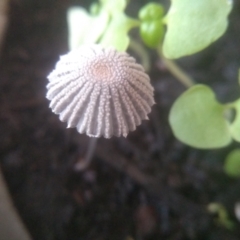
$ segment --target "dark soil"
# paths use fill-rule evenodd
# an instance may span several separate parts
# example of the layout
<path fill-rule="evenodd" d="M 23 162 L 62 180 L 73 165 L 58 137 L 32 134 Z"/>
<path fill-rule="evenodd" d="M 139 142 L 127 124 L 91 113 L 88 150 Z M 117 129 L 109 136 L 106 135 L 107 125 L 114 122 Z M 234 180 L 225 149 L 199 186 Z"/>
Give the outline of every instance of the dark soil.
<path fill-rule="evenodd" d="M 167 121 L 170 106 L 179 94 L 184 91 L 184 87 L 165 69 L 153 52 L 152 61 L 151 79 L 155 89 L 155 97 L 156 103 L 150 116 L 150 120 L 146 121 L 126 138 L 99 139 L 93 159 L 89 167 L 82 171 L 77 170 L 82 162 L 90 141 L 88 137 L 78 134 L 75 129 L 66 129 L 66 124 L 60 122 L 48 107 L 49 103 L 45 98 L 47 81 L 46 77 L 53 68 L 60 55 L 67 52 L 67 38 L 66 9 L 74 4 L 87 6 L 88 1 L 48 0 L 10 0 L 10 21 L 0 61 L 0 157 L 3 170 L 14 202 L 22 218 L 34 240 L 165 240 L 186 240 L 190 239 L 217 240 L 240 240 L 240 225 L 234 214 L 234 204 L 240 200 L 240 181 L 229 178 L 224 172 L 222 167 L 225 158 L 230 150 L 240 146 L 235 142 L 225 149 L 204 151 L 193 149 L 177 141 L 173 136 Z M 237 75 L 240 64 L 240 1 L 235 1 L 235 7 L 230 17 L 230 26 L 225 36 L 202 52 L 177 62 L 197 81 L 209 84 L 216 92 L 221 101 L 231 101 L 239 97 L 239 89 Z M 236 228 L 230 230 L 215 221 L 217 216 L 207 212 L 207 205 L 217 201 L 225 206 Z M 132 6 L 136 12 L 142 1 L 133 0 Z"/>

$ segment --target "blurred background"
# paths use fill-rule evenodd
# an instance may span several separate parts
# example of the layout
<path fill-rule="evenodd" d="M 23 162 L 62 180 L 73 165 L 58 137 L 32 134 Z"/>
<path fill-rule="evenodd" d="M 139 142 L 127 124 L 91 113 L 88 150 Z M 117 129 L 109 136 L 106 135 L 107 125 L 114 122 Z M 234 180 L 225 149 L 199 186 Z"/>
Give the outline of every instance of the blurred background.
<path fill-rule="evenodd" d="M 90 140 L 87 136 L 78 134 L 76 129 L 68 129 L 48 107 L 49 103 L 45 98 L 47 81 L 46 77 L 54 67 L 60 56 L 68 52 L 66 12 L 70 6 L 83 6 L 88 8 L 93 1 L 84 0 L 8 0 L 8 6 L 6 30 L 1 44 L 0 69 L 0 158 L 3 174 L 13 201 L 23 222 L 34 240 L 175 240 L 240 240 L 240 226 L 237 216 L 237 204 L 240 200 L 240 179 L 232 179 L 223 172 L 224 159 L 231 149 L 238 148 L 239 143 L 233 143 L 228 147 L 218 150 L 196 150 L 181 143 L 175 139 L 168 124 L 168 113 L 173 102 L 185 89 L 168 71 L 154 51 L 148 50 L 151 60 L 151 81 L 155 89 L 155 105 L 150 115 L 150 121 L 146 121 L 126 138 L 99 139 L 91 162 L 88 167 L 82 168 Z M 199 83 L 209 84 L 222 102 L 232 101 L 239 97 L 238 72 L 240 65 L 240 2 L 236 0 L 233 10 L 229 18 L 229 28 L 223 37 L 200 53 L 178 60 L 177 63 Z M 128 15 L 136 17 L 138 10 L 149 1 L 132 0 L 126 11 Z M 225 223 L 217 212 L 207 210 L 214 203 L 219 204 L 227 215 Z M 157 1 L 169 6 L 169 1 Z M 138 39 L 138 34 L 133 34 Z"/>

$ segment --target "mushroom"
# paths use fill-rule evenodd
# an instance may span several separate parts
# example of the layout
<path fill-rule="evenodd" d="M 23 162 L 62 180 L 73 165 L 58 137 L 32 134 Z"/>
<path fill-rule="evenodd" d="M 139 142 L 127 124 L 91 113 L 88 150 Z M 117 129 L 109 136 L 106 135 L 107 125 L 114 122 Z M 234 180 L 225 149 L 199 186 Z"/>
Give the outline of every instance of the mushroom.
<path fill-rule="evenodd" d="M 47 93 L 46 97 L 50 100 L 50 107 L 54 113 L 58 114 L 61 121 L 69 123 L 67 127 L 76 127 L 79 133 L 85 133 L 91 137 L 98 137 L 103 136 L 108 139 L 114 135 L 126 137 L 129 132 L 135 130 L 137 126 L 141 124 L 141 121 L 148 118 L 147 114 L 151 112 L 151 107 L 154 103 L 153 94 L 153 87 L 151 86 L 149 76 L 145 73 L 143 68 L 140 64 L 136 63 L 135 59 L 124 52 L 119 52 L 112 48 L 105 48 L 100 45 L 97 44 L 93 45 L 84 45 L 77 49 L 72 51 L 65 55 L 60 57 L 60 59 L 57 63 L 55 68 L 48 76 L 49 82 L 47 86 Z"/>

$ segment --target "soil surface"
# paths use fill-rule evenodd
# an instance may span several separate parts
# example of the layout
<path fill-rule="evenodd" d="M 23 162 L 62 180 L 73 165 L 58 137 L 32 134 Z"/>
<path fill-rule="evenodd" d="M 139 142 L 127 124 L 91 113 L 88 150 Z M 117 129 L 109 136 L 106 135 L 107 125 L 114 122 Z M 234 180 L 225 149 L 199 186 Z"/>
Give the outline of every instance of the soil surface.
<path fill-rule="evenodd" d="M 49 102 L 45 99 L 47 81 L 46 76 L 50 73 L 59 57 L 68 51 L 67 37 L 66 11 L 69 6 L 78 5 L 89 6 L 89 1 L 47 0 L 10 0 L 10 19 L 0 61 L 0 158 L 5 177 L 14 202 L 22 219 L 34 240 L 171 240 L 201 239 L 206 240 L 240 240 L 240 225 L 234 214 L 234 204 L 240 200 L 240 180 L 228 177 L 223 170 L 224 159 L 231 149 L 239 147 L 239 143 L 233 143 L 228 147 L 218 150 L 196 150 L 181 143 L 174 138 L 167 121 L 169 110 L 174 101 L 185 89 L 167 70 L 154 53 L 150 51 L 152 63 L 150 75 L 155 91 L 156 104 L 149 116 L 150 120 L 146 121 L 126 138 L 99 139 L 90 165 L 82 170 L 85 155 L 91 140 L 87 136 L 78 134 L 76 129 L 66 129 L 66 124 L 59 121 L 58 117 L 48 108 Z M 237 78 L 240 61 L 240 2 L 235 0 L 235 7 L 230 16 L 230 25 L 226 33 L 222 38 L 205 50 L 193 56 L 177 61 L 197 82 L 209 84 L 216 92 L 219 99 L 224 102 L 231 101 L 239 97 L 239 88 Z M 215 201 L 224 205 L 235 227 L 231 229 L 217 222 L 217 214 L 212 214 L 207 211 L 207 206 Z M 143 2 L 134 0 L 128 12 L 135 14 Z"/>

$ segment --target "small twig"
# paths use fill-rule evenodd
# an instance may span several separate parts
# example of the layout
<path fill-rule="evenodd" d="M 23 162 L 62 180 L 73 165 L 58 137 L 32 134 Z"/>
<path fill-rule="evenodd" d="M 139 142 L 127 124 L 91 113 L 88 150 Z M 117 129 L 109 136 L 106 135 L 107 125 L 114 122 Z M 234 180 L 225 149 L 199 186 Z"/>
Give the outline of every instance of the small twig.
<path fill-rule="evenodd" d="M 185 86 L 188 88 L 194 85 L 194 80 L 185 72 L 173 61 L 169 59 L 165 58 L 165 57 L 162 52 L 160 46 L 158 49 L 158 53 L 161 58 L 161 59 L 170 72 Z"/>

